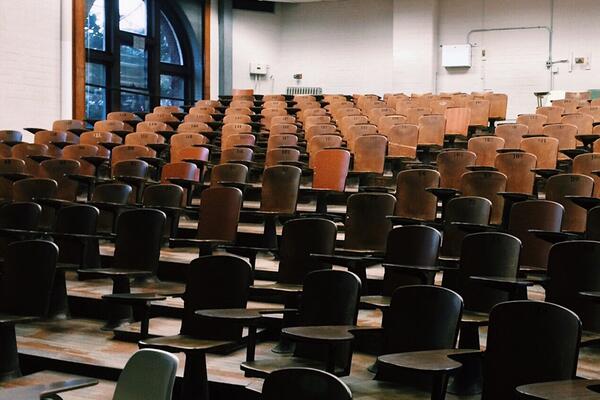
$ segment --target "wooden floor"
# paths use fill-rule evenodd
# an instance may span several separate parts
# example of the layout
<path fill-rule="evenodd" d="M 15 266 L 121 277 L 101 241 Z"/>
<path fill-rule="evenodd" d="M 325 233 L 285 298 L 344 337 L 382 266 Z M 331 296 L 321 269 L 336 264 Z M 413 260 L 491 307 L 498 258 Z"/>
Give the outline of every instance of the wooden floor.
<path fill-rule="evenodd" d="M 19 352 L 27 357 L 37 357 L 47 360 L 61 361 L 57 368 L 64 364 L 74 363 L 117 371 L 121 370 L 128 359 L 137 349 L 137 344 L 114 340 L 111 332 L 105 332 L 100 329 L 104 321 L 87 319 L 72 319 L 67 321 L 51 322 L 43 322 L 19 325 L 17 329 Z M 412 390 L 372 381 L 372 374 L 366 370 L 375 360 L 374 356 L 361 353 L 354 353 L 351 376 L 344 378 L 353 391 L 355 399 L 427 399 L 430 395 Z M 208 355 L 209 381 L 253 389 L 260 388 L 262 380 L 245 378 L 238 365 L 245 359 L 245 348 L 226 355 Z M 107 280 L 78 281 L 74 275 L 68 275 L 68 290 L 69 296 L 97 300 L 103 295 L 111 292 L 111 281 Z M 587 378 L 600 379 L 600 347 L 581 349 L 578 375 Z M 64 400 L 111 399 L 114 383 L 109 381 L 101 381 L 98 386 L 68 393 L 63 396 Z M 179 329 L 180 321 L 170 318 L 155 318 L 151 323 L 151 333 L 161 335 L 176 334 Z M 133 292 L 156 291 L 182 291 L 183 285 L 179 283 L 165 282 L 140 284 L 134 283 L 132 288 Z M 359 326 L 380 326 L 381 314 L 378 310 L 361 310 L 359 314 Z M 195 258 L 194 253 L 167 249 L 162 252 L 161 257 L 168 257 L 182 262 Z M 271 352 L 275 342 L 262 342 L 257 347 L 257 359 L 271 357 L 282 357 Z M 276 264 L 269 255 L 263 255 L 258 259 L 257 268 L 268 270 L 276 270 Z M 543 290 L 536 286 L 529 290 L 530 299 L 543 300 Z M 181 299 L 171 298 L 161 304 L 170 307 L 180 308 L 182 303 Z M 370 277 L 381 279 L 383 268 L 374 266 L 369 272 Z M 180 355 L 179 377 L 183 374 L 184 356 Z M 485 346 L 486 332 L 481 330 L 481 343 Z M 108 246 L 103 246 L 103 252 L 109 253 L 113 250 Z M 249 307 L 256 307 L 262 304 L 250 302 Z M 449 394 L 448 399 L 460 398 Z M 478 397 L 459 397 L 464 400 Z"/>

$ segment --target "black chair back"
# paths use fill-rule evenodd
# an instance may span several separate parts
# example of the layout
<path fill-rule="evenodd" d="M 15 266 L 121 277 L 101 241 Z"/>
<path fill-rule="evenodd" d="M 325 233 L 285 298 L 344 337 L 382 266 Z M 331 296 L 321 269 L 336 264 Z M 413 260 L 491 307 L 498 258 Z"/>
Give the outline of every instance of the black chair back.
<path fill-rule="evenodd" d="M 246 308 L 250 284 L 252 280 L 252 270 L 248 262 L 238 257 L 226 255 L 206 256 L 195 259 L 190 264 L 186 284 L 186 289 L 184 297 L 184 311 L 182 319 L 181 334 L 194 336 L 202 339 L 241 340 L 242 328 L 227 321 L 223 322 L 212 319 L 211 320 L 200 318 L 194 313 L 198 310 L 207 309 Z"/>
<path fill-rule="evenodd" d="M 499 304 L 492 309 L 490 315 L 487 342 L 483 366 L 483 383 L 482 400 L 504 400 L 517 398 L 515 387 L 520 385 L 551 381 L 573 379 L 576 372 L 581 332 L 581 323 L 576 314 L 566 308 L 550 303 L 527 301 L 514 301 Z"/>
<path fill-rule="evenodd" d="M 79 265 L 84 268 L 95 268 L 101 265 L 97 238 L 84 239 L 56 236 L 54 240 L 59 248 L 59 262 Z M 88 205 L 74 205 L 62 208 L 58 211 L 55 229 L 56 232 L 61 233 L 87 234 L 91 235 L 96 233 L 97 222 L 99 214 L 99 210 L 95 207 Z"/>
<path fill-rule="evenodd" d="M 348 400 L 352 399 L 352 394 L 349 388 L 336 376 L 324 371 L 307 368 L 287 368 L 274 371 L 268 375 L 263 384 L 261 398 L 264 400 L 299 400 L 316 399 L 339 400 Z"/>
<path fill-rule="evenodd" d="M 460 256 L 461 245 L 466 233 L 452 224 L 454 222 L 460 222 L 487 225 L 489 222 L 492 204 L 490 200 L 482 197 L 467 196 L 451 199 L 446 205 L 444 225 L 444 238 L 440 251 L 441 255 L 449 257 L 456 257 Z"/>
<path fill-rule="evenodd" d="M 390 194 L 384 193 L 379 193 L 368 192 L 354 194 L 349 197 L 347 203 L 347 211 L 345 223 L 345 234 L 344 247 L 350 249 L 385 251 L 386 242 L 389 231 L 392 229 L 392 224 L 386 217 L 393 214 L 395 206 L 395 197 Z"/>

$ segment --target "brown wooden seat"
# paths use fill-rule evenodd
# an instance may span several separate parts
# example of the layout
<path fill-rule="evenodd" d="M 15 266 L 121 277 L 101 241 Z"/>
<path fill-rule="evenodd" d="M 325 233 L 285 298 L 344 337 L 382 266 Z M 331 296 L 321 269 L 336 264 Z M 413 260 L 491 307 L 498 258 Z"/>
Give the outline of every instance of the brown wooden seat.
<path fill-rule="evenodd" d="M 120 214 L 116 224 L 116 232 L 115 249 L 111 268 L 83 269 L 78 270 L 80 276 L 87 278 L 110 278 L 113 282 L 112 294 L 130 293 L 130 278 L 147 278 L 155 276 L 157 272 L 162 238 L 166 217 L 162 211 L 151 209 L 137 209 L 124 211 Z M 105 329 L 112 329 L 126 321 L 130 321 L 132 317 L 132 311 L 130 306 L 113 305 Z"/>
<path fill-rule="evenodd" d="M 600 328 L 598 305 L 580 296 L 580 292 L 600 290 L 600 277 L 597 267 L 598 256 L 600 249 L 600 242 L 585 240 L 579 241 L 569 241 L 555 244 L 550 250 L 548 257 L 548 272 L 549 282 L 545 285 L 546 293 L 546 301 L 566 307 L 576 313 L 581 319 L 584 330 L 595 333 L 597 338 Z"/>
<path fill-rule="evenodd" d="M 139 159 L 141 157 L 155 157 L 155 151 L 147 147 L 139 145 L 121 145 L 116 147 L 112 150 L 111 161 L 111 166 L 113 166 L 120 161 L 135 160 Z"/>
<path fill-rule="evenodd" d="M 206 365 L 206 352 L 218 350 L 228 346 L 241 339 L 242 329 L 238 325 L 216 320 L 208 320 L 197 316 L 195 312 L 202 309 L 227 308 L 245 308 L 248 297 L 248 289 L 251 282 L 251 269 L 247 262 L 236 257 L 228 256 L 206 256 L 192 261 L 186 281 L 186 293 L 184 297 L 184 306 L 180 335 L 143 340 L 138 343 L 141 348 L 154 348 L 173 353 L 186 353 L 186 362 L 181 393 L 181 399 L 198 399 L 207 400 L 209 396 L 208 379 Z"/>
<path fill-rule="evenodd" d="M 527 134 L 529 130 L 528 126 L 524 124 L 510 123 L 499 124 L 495 129 L 495 136 L 502 138 L 505 140 L 504 148 L 511 149 L 519 149 L 520 143 L 522 139 L 523 135 Z"/>
<path fill-rule="evenodd" d="M 68 177 L 68 175 L 81 173 L 81 166 L 80 161 L 65 159 L 44 160 L 40 165 L 41 173 L 41 177 L 52 179 L 58 183 L 58 190 L 56 196 L 57 199 L 73 202 L 76 200 L 78 192 L 78 183 L 75 181 Z"/>
<path fill-rule="evenodd" d="M 515 388 L 524 384 L 574 378 L 579 348 L 578 344 L 581 333 L 581 323 L 578 317 L 571 311 L 555 304 L 530 301 L 516 301 L 499 304 L 491 310 L 487 344 L 482 363 L 483 378 L 482 399 L 489 400 L 515 398 Z M 460 363 L 454 361 L 462 358 L 459 353 L 443 350 L 434 352 L 417 352 L 397 355 L 403 357 L 392 357 L 388 362 L 397 368 L 418 372 L 422 375 L 429 371 L 430 376 L 436 377 L 438 385 L 433 387 L 432 398 L 444 398 L 447 374 L 460 368 Z M 473 354 L 474 359 L 482 359 Z"/>
<path fill-rule="evenodd" d="M 592 134 L 594 120 L 593 116 L 587 114 L 579 113 L 568 113 L 562 116 L 561 123 L 564 124 L 568 124 L 575 125 L 578 130 L 578 134 L 581 135 Z"/>
<path fill-rule="evenodd" d="M 220 163 L 222 164 L 231 162 L 247 164 L 248 165 L 252 165 L 252 161 L 254 154 L 253 150 L 251 148 L 241 147 L 232 147 L 221 151 Z"/>
<path fill-rule="evenodd" d="M 53 122 L 51 130 L 54 131 L 63 132 L 67 131 L 74 134 L 78 135 L 82 132 L 84 132 L 87 130 L 85 121 L 79 120 L 57 120 Z"/>
<path fill-rule="evenodd" d="M 97 231 L 100 233 L 112 233 L 116 227 L 116 221 L 128 202 L 133 189 L 130 185 L 121 183 L 109 183 L 95 187 L 90 204 L 100 209 L 100 213 L 98 217 L 98 224 Z"/>
<path fill-rule="evenodd" d="M 165 213 L 166 217 L 163 238 L 166 239 L 173 237 L 177 237 L 177 233 L 181 211 L 180 208 L 184 199 L 184 189 L 180 186 L 176 184 L 164 183 L 152 185 L 145 188 L 143 193 L 142 202 L 143 207 L 157 209 Z"/>
<path fill-rule="evenodd" d="M 449 199 L 459 194 L 460 188 L 460 181 L 463 174 L 468 171 L 468 167 L 474 165 L 476 160 L 476 154 L 470 151 L 458 150 L 447 150 L 439 153 L 437 157 L 437 165 L 440 176 L 440 184 L 438 188 L 432 188 L 431 192 L 442 201 L 442 220 L 444 217 L 444 209 Z"/>
<path fill-rule="evenodd" d="M 344 192 L 350 161 L 350 154 L 347 150 L 335 149 L 324 149 L 316 153 L 314 157 L 313 169 L 314 171 L 312 188 L 317 190 L 317 213 L 327 213 L 327 193 L 331 191 L 338 192 Z"/>
<path fill-rule="evenodd" d="M 354 142 L 354 157 L 353 172 L 379 174 L 383 174 L 384 168 L 385 157 L 388 143 L 388 139 L 382 135 L 365 135 L 357 138 Z"/>
<path fill-rule="evenodd" d="M 406 114 L 405 115 L 407 119 L 407 123 L 414 124 L 414 125 L 418 124 L 420 117 L 424 116 L 425 115 L 431 114 L 431 108 L 427 107 L 410 107 L 405 110 Z"/>
<path fill-rule="evenodd" d="M 39 176 L 39 162 L 30 157 L 41 156 L 40 160 L 52 158 L 48 154 L 48 146 L 44 144 L 38 144 L 22 143 L 16 145 L 12 147 L 12 158 L 20 159 L 24 161 L 26 165 L 26 169 L 27 173 L 33 176 Z"/>
<path fill-rule="evenodd" d="M 48 146 L 48 150 L 47 155 L 56 158 L 60 158 L 62 155 L 62 148 L 66 144 L 75 144 L 80 140 L 75 134 L 70 134 L 77 138 L 77 142 L 73 140 L 70 141 L 67 132 L 43 131 L 38 131 L 34 136 L 34 144 L 43 144 Z"/>
<path fill-rule="evenodd" d="M 559 232 L 561 228 L 564 211 L 564 207 L 558 203 L 546 200 L 535 200 L 516 203 L 512 206 L 508 226 L 508 233 L 513 235 L 521 240 L 522 244 L 521 261 L 521 271 L 538 270 L 546 271 L 548 254 L 551 244 L 535 236 L 530 230 L 535 229 L 549 231 Z"/>
<path fill-rule="evenodd" d="M 378 130 L 375 125 L 365 124 L 359 124 L 357 125 L 353 125 L 348 128 L 348 131 L 345 137 L 348 144 L 348 148 L 352 151 L 354 150 L 354 144 L 356 140 L 360 137 L 370 135 L 378 135 Z"/>
<path fill-rule="evenodd" d="M 561 204 L 564 208 L 561 230 L 569 232 L 584 232 L 586 227 L 586 218 L 587 214 L 586 210 L 578 206 L 565 196 L 573 196 L 592 197 L 594 182 L 593 178 L 585 175 L 571 173 L 569 174 L 560 174 L 550 177 L 546 184 L 546 199 Z"/>
<path fill-rule="evenodd" d="M 433 114 L 429 115 L 420 116 L 418 123 L 419 129 L 419 136 L 418 145 L 424 148 L 435 148 L 440 149 L 443 147 L 444 135 L 446 131 L 446 119 L 444 115 L 440 114 Z"/>
<path fill-rule="evenodd" d="M 123 160 L 112 165 L 112 176 L 114 180 L 130 185 L 134 189 L 130 197 L 131 204 L 135 202 L 140 203 L 144 187 L 148 181 L 149 165 L 145 161 L 139 160 Z"/>
<path fill-rule="evenodd" d="M 446 119 L 445 135 L 450 138 L 451 144 L 457 138 L 467 139 L 468 130 L 471 114 L 471 110 L 463 106 L 461 107 L 450 107 L 445 110 L 444 115 Z"/>
<path fill-rule="evenodd" d="M 252 118 L 248 115 L 244 114 L 229 114 L 224 117 L 222 121 L 225 124 L 249 124 L 252 122 Z"/>
<path fill-rule="evenodd" d="M 356 275 L 346 271 L 322 270 L 309 273 L 304 280 L 303 293 L 300 302 L 298 321 L 298 326 L 308 327 L 313 326 L 318 334 L 318 326 L 352 326 L 356 324 L 357 318 L 360 287 L 360 282 Z M 254 360 L 243 362 L 240 367 L 248 376 L 265 377 L 274 370 L 281 368 L 283 363 L 289 366 L 299 365 L 303 366 L 310 365 L 315 368 L 322 369 L 329 369 L 329 372 L 339 376 L 349 375 L 352 356 L 351 344 L 347 342 L 337 343 L 330 343 L 319 340 L 312 341 L 298 341 L 292 357 L 280 357 L 280 360 Z"/>
<path fill-rule="evenodd" d="M 133 132 L 132 126 L 123 120 L 114 120 L 106 119 L 108 120 L 103 120 L 95 122 L 93 127 L 93 131 L 102 132 L 117 132 L 121 135 L 125 135 L 129 132 Z M 88 132 L 84 132 L 80 137 L 85 134 Z"/>
<path fill-rule="evenodd" d="M 572 172 L 576 174 L 582 174 L 594 178 L 594 188 L 592 196 L 597 198 L 600 197 L 600 176 L 592 173 L 594 171 L 600 170 L 600 153 L 585 153 L 577 156 L 573 159 Z"/>
<path fill-rule="evenodd" d="M 199 214 L 198 226 L 195 239 L 171 239 L 170 244 L 174 247 L 197 247 L 200 254 L 203 255 L 211 254 L 214 248 L 219 245 L 232 244 L 236 241 L 240 211 L 242 204 L 242 193 L 239 189 L 232 187 L 212 187 L 202 192 L 200 205 L 198 210 Z"/>
<path fill-rule="evenodd" d="M 468 150 L 476 154 L 475 167 L 494 167 L 495 161 L 497 154 L 497 150 L 504 148 L 505 142 L 503 138 L 496 136 L 481 136 L 477 137 L 473 137 L 468 140 L 467 150 Z"/>
<path fill-rule="evenodd" d="M 232 183 L 234 184 L 245 185 L 247 180 L 248 171 L 248 167 L 242 164 L 230 162 L 230 163 L 217 165 L 211 169 L 210 184 L 211 187 L 221 187 Z"/>
<path fill-rule="evenodd" d="M 556 124 L 561 123 L 562 116 L 565 112 L 564 108 L 554 105 L 553 106 L 539 107 L 536 108 L 536 114 L 541 114 L 547 117 L 546 124 Z"/>
<path fill-rule="evenodd" d="M 3 272 L 0 281 L 1 304 L 0 309 L 0 347 L 2 355 L 0 359 L 0 381 L 4 381 L 21 376 L 15 329 L 15 324 L 22 323 L 46 317 L 49 309 L 53 281 L 58 253 L 58 247 L 50 241 L 33 240 L 31 241 L 21 241 L 8 245 L 3 264 Z"/>
<path fill-rule="evenodd" d="M 177 132 L 184 133 L 194 133 L 213 132 L 212 128 L 203 122 L 184 122 L 177 127 Z M 170 142 L 172 143 L 172 136 Z"/>
<path fill-rule="evenodd" d="M 192 202 L 193 194 L 196 185 L 199 185 L 202 177 L 202 172 L 195 164 L 187 162 L 181 162 L 177 163 L 170 163 L 163 166 L 161 173 L 161 183 L 172 183 L 178 185 L 183 188 L 182 201 L 178 206 L 184 205 L 185 206 L 191 206 Z"/>
<path fill-rule="evenodd" d="M 13 201 L 20 202 L 31 202 L 57 199 L 58 189 L 58 185 L 55 180 L 46 178 L 28 178 L 13 182 Z M 40 225 L 42 228 L 49 229 L 54 225 L 55 213 L 55 209 L 52 203 L 42 204 L 42 214 L 40 218 Z"/>
<path fill-rule="evenodd" d="M 313 167 L 315 158 L 317 153 L 322 150 L 328 148 L 337 148 L 341 147 L 342 143 L 342 137 L 338 135 L 318 135 L 309 139 L 307 145 L 307 152 L 309 155 L 309 167 Z"/>
<path fill-rule="evenodd" d="M 267 151 L 265 161 L 265 168 L 266 168 L 282 164 L 295 164 L 299 166 L 303 165 L 299 161 L 300 156 L 300 152 L 298 149 L 288 148 L 276 148 Z"/>
<path fill-rule="evenodd" d="M 286 134 L 291 135 L 296 135 L 298 131 L 298 127 L 294 124 L 282 123 L 278 123 L 276 124 L 271 124 L 270 131 L 269 129 L 269 134 L 270 136 L 277 135 L 282 135 Z"/>
<path fill-rule="evenodd" d="M 136 125 L 136 132 L 166 132 L 173 131 L 173 128 L 166 123 L 162 121 L 150 120 L 152 121 L 147 121 L 141 122 Z"/>
<path fill-rule="evenodd" d="M 489 119 L 492 121 L 500 121 L 506 119 L 507 112 L 508 96 L 503 93 L 484 93 L 484 99 L 488 100 L 490 103 Z"/>
<path fill-rule="evenodd" d="M 437 202 L 437 198 L 425 189 L 439 186 L 440 176 L 439 171 L 428 169 L 413 169 L 399 172 L 397 176 L 396 193 L 396 204 L 394 212 L 394 216 L 398 217 L 401 221 L 406 219 L 416 221 L 432 221 L 436 218 Z"/>
<path fill-rule="evenodd" d="M 387 136 L 388 133 L 391 128 L 396 125 L 406 123 L 406 117 L 402 115 L 394 114 L 389 114 L 391 115 L 386 115 L 379 117 L 377 125 L 380 133 Z"/>
<path fill-rule="evenodd" d="M 579 154 L 583 152 L 583 150 L 576 150 L 577 144 L 576 138 L 578 130 L 577 126 L 571 124 L 557 123 L 559 124 L 545 125 L 541 133 L 546 136 L 556 138 L 559 142 L 559 160 L 570 158 L 567 156 L 574 154 Z"/>
<path fill-rule="evenodd" d="M 504 205 L 504 198 L 497 193 L 506 191 L 507 176 L 500 172 L 496 171 L 471 171 L 462 175 L 461 180 L 461 193 L 465 196 L 476 196 L 485 198 L 491 201 L 492 207 L 490 218 L 490 223 L 500 225 L 502 220 Z"/>
<path fill-rule="evenodd" d="M 267 152 L 276 148 L 284 147 L 293 148 L 298 148 L 298 137 L 293 134 L 278 134 L 274 135 L 270 135 L 267 144 Z"/>
<path fill-rule="evenodd" d="M 201 145 L 209 143 L 209 139 L 203 135 L 199 133 L 179 133 L 172 136 L 170 140 L 171 147 L 170 148 L 170 157 L 171 162 L 180 162 L 187 158 L 187 155 L 180 155 L 181 151 L 190 147 Z M 206 157 L 202 157 L 197 159 L 203 159 L 208 160 L 208 153 L 209 151 L 208 148 L 204 150 L 198 150 L 206 153 Z M 202 149 L 202 146 L 197 148 Z"/>
<path fill-rule="evenodd" d="M 309 141 L 316 136 L 325 135 L 339 135 L 339 133 L 336 126 L 332 124 L 319 124 L 311 126 L 305 130 L 305 140 Z"/>
<path fill-rule="evenodd" d="M 469 123 L 469 127 L 471 130 L 480 129 L 487 129 L 489 125 L 490 111 L 491 104 L 489 100 L 481 99 L 475 99 L 467 102 L 466 106 L 471 110 Z"/>
<path fill-rule="evenodd" d="M 522 140 L 521 142 L 520 149 L 528 153 L 535 155 L 537 159 L 535 172 L 546 178 L 561 171 L 556 169 L 558 156 L 559 140 L 551 137 L 530 137 Z"/>
<path fill-rule="evenodd" d="M 254 148 L 256 140 L 255 136 L 251 134 L 231 134 L 224 137 L 221 142 L 221 151 L 232 148 L 237 147 L 247 147 Z"/>
<path fill-rule="evenodd" d="M 432 114 L 436 114 L 443 115 L 445 114 L 445 110 L 450 107 L 456 107 L 456 102 L 455 104 L 452 100 L 446 99 L 434 99 L 430 101 L 429 105 L 432 111 Z"/>
<path fill-rule="evenodd" d="M 415 159 L 416 157 L 417 147 L 419 135 L 419 127 L 416 125 L 405 123 L 401 123 L 392 126 L 387 132 L 386 136 L 389 142 L 388 145 L 388 155 L 394 157 L 404 157 L 408 159 Z"/>
<path fill-rule="evenodd" d="M 12 192 L 13 182 L 17 180 L 33 177 L 27 173 L 25 161 L 17 158 L 6 158 L 1 160 L 0 161 L 0 200 L 4 202 L 12 200 L 13 196 Z"/>
<path fill-rule="evenodd" d="M 541 134 L 544 126 L 547 122 L 548 118 L 542 114 L 521 114 L 517 116 L 516 124 L 520 124 L 528 126 L 528 134 Z"/>

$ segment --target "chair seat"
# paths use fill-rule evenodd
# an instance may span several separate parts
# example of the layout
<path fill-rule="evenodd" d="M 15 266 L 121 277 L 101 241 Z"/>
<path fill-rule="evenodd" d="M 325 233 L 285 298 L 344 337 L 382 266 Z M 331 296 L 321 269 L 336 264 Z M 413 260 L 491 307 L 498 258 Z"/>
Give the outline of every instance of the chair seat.
<path fill-rule="evenodd" d="M 436 350 L 390 354 L 378 357 L 378 363 L 392 367 L 401 368 L 414 371 L 443 372 L 448 372 L 456 370 L 463 365 L 452 357 L 464 354 L 471 354 L 482 353 L 478 350 L 458 349 L 444 349 L 442 350 Z"/>
<path fill-rule="evenodd" d="M 78 270 L 78 273 L 83 276 L 92 278 L 95 277 L 103 278 L 106 277 L 146 277 L 154 275 L 151 271 L 137 270 L 133 270 L 114 268 L 106 268 L 104 269 L 92 269 Z"/>
<path fill-rule="evenodd" d="M 245 371 L 248 376 L 263 378 L 265 378 L 273 371 L 284 368 L 310 368 L 322 370 L 325 370 L 325 362 L 298 357 L 275 357 L 261 360 L 243 362 L 240 366 L 241 370 Z M 340 376 L 344 374 L 342 368 L 336 368 L 335 375 Z"/>
<path fill-rule="evenodd" d="M 480 326 L 487 326 L 489 323 L 489 314 L 485 313 L 466 310 L 464 310 L 462 316 L 461 320 L 461 324 L 466 324 Z"/>
<path fill-rule="evenodd" d="M 136 305 L 141 304 L 145 304 L 152 301 L 158 301 L 165 300 L 167 296 L 164 296 L 152 293 L 120 293 L 118 294 L 113 294 L 103 295 L 102 299 L 119 303 L 124 304 Z"/>
<path fill-rule="evenodd" d="M 372 296 L 361 296 L 360 301 L 365 304 L 369 304 L 379 308 L 389 308 L 391 303 L 391 297 L 387 296 L 382 296 L 374 295 Z"/>
<path fill-rule="evenodd" d="M 19 323 L 31 322 L 39 319 L 38 317 L 32 316 L 21 316 L 8 314 L 0 313 L 0 325 L 7 325 Z"/>
<path fill-rule="evenodd" d="M 225 341 L 201 339 L 186 335 L 176 335 L 174 336 L 162 337 L 140 341 L 139 343 L 141 348 L 153 348 L 174 353 L 181 352 L 206 352 L 204 351 L 214 350 L 231 345 L 233 342 L 229 341 Z"/>
<path fill-rule="evenodd" d="M 276 292 L 291 293 L 298 293 L 303 291 L 303 285 L 299 284 L 274 283 L 272 284 L 264 285 L 260 285 L 256 286 L 256 285 L 251 286 L 251 289 L 256 290 L 263 290 Z"/>

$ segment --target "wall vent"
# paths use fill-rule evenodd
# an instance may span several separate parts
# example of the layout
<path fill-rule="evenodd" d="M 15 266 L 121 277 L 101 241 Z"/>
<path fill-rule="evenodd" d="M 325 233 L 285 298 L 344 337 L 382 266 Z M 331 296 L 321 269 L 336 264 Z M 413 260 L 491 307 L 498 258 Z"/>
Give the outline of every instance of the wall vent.
<path fill-rule="evenodd" d="M 320 95 L 323 93 L 323 89 L 319 87 L 306 87 L 296 86 L 294 87 L 287 87 L 286 92 L 287 95 Z"/>

